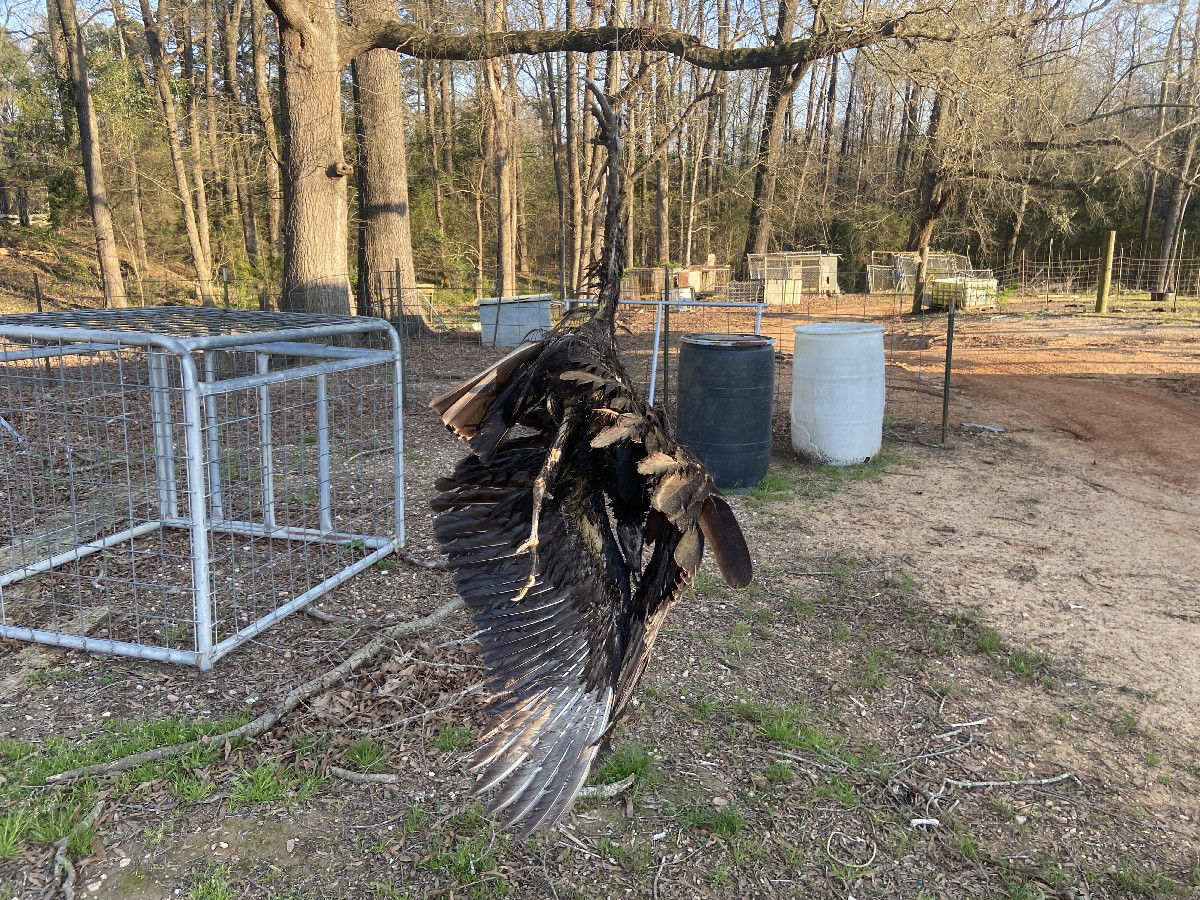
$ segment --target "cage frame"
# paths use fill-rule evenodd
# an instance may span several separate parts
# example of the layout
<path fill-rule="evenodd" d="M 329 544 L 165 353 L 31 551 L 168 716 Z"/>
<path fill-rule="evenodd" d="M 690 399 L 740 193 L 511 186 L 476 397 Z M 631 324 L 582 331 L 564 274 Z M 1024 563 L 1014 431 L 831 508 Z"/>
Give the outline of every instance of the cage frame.
<path fill-rule="evenodd" d="M 380 318 L 237 311 L 188 307 L 145 307 L 134 309 L 92 310 L 0 316 L 0 364 L 66 357 L 82 353 L 141 349 L 147 354 L 159 516 L 0 573 L 0 637 L 91 652 L 192 665 L 207 671 L 224 655 L 404 546 L 403 344 L 392 324 Z M 169 527 L 188 531 L 191 551 L 191 589 L 195 628 L 194 651 L 9 624 L 4 588 L 70 563 Z M 223 511 L 213 432 L 216 396 L 236 390 L 257 389 L 262 400 L 258 412 L 262 445 L 270 443 L 271 411 L 266 392 L 269 386 L 307 377 L 316 377 L 318 433 L 320 529 L 279 526 L 274 520 L 270 471 L 263 476 L 264 523 L 217 518 Z M 335 531 L 330 510 L 330 427 L 325 386 L 327 376 L 371 365 L 387 364 L 391 369 L 393 534 L 389 536 Z M 213 642 L 214 596 L 210 582 L 210 533 L 343 545 L 358 542 L 369 552 L 220 641 Z M 255 353 L 255 373 L 224 380 L 216 379 L 215 354 L 226 349 Z M 179 516 L 175 449 L 171 429 L 181 427 L 185 435 L 184 488 L 188 495 L 187 516 Z M 315 344 L 309 341 L 372 334 L 385 337 L 390 350 Z M 173 359 L 181 375 L 182 422 L 172 420 L 168 367 Z M 271 371 L 272 355 L 307 358 L 307 365 Z M 86 327 L 72 322 L 108 319 L 135 323 L 133 328 Z M 167 328 L 155 332 L 136 325 L 157 320 L 167 322 Z M 247 331 L 213 330 L 222 323 L 250 326 Z M 184 323 L 205 333 L 167 333 Z M 9 340 L 30 345 L 24 349 L 11 349 Z"/>

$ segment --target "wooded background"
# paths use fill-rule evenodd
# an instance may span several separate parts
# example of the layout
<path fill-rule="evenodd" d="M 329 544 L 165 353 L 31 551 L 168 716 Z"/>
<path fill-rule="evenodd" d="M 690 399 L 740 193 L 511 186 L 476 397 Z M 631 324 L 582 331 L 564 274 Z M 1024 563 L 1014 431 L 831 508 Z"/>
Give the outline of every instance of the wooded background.
<path fill-rule="evenodd" d="M 603 171 L 582 80 L 591 77 L 620 100 L 626 123 L 628 265 L 700 264 L 711 256 L 743 272 L 747 253 L 821 246 L 842 254 L 843 280 L 856 287 L 872 250 L 938 248 L 967 254 L 976 265 L 1006 267 L 1024 253 L 1044 260 L 1049 244 L 1093 249 L 1114 229 L 1130 255 L 1157 259 L 1164 290 L 1184 232 L 1198 169 L 1200 5 L 1191 2 L 898 3 L 707 0 L 417 2 L 398 7 L 389 0 L 138 0 L 49 0 L 49 6 L 10 5 L 0 39 L 0 181 L 48 186 L 52 229 L 94 222 L 99 280 L 109 304 L 127 303 L 129 279 L 186 278 L 204 303 L 217 303 L 221 279 L 280 291 L 285 308 L 338 312 L 364 307 L 382 272 L 402 287 L 442 277 L 473 284 L 478 294 L 505 296 L 535 288 L 578 297 L 598 251 Z"/>

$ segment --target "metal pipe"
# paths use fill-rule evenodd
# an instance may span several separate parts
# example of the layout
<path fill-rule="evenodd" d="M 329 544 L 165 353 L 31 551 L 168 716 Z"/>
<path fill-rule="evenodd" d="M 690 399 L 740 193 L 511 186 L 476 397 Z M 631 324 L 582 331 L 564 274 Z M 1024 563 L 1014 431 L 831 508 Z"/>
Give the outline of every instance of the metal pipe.
<path fill-rule="evenodd" d="M 393 465 L 394 517 L 397 546 L 404 547 L 406 542 L 404 509 L 405 503 L 403 435 L 404 371 L 405 366 L 402 341 L 396 329 L 387 324 L 386 331 L 391 343 L 394 360 L 392 392 L 393 422 Z"/>
<path fill-rule="evenodd" d="M 318 448 L 318 488 L 320 511 L 320 525 L 322 531 L 332 531 L 330 457 L 330 433 L 328 409 L 327 378 L 326 374 L 317 374 L 316 379 L 316 389 Z"/>
<path fill-rule="evenodd" d="M 187 454 L 186 470 L 187 474 L 189 520 L 192 556 L 191 560 L 197 664 L 203 671 L 212 667 L 212 607 L 205 488 L 203 433 L 199 395 L 199 379 L 192 356 L 188 353 L 180 361 L 184 393 L 183 397 Z"/>
<path fill-rule="evenodd" d="M 947 442 L 948 426 L 948 418 L 952 361 L 952 353 L 954 332 L 955 310 L 956 301 L 953 295 L 948 302 L 947 336 L 943 391 L 942 422 L 941 441 L 944 446 Z"/>
<path fill-rule="evenodd" d="M 349 580 L 376 562 L 392 553 L 399 546 L 395 540 L 389 540 L 386 544 L 320 584 L 314 587 L 221 642 L 213 648 L 210 665 L 241 644 L 257 635 L 267 628 Z"/>
<path fill-rule="evenodd" d="M 307 377 L 319 374 L 334 374 L 391 361 L 390 357 L 384 359 L 366 360 L 354 359 L 338 360 L 285 370 L 272 372 L 264 372 L 221 381 L 211 385 L 202 383 L 198 389 L 202 396 L 212 393 L 230 393 L 294 380 L 299 377 Z M 269 354 L 255 354 L 261 359 Z"/>
<path fill-rule="evenodd" d="M 213 517 L 224 518 L 220 464 L 219 426 L 215 396 L 209 394 L 204 397 L 207 440 L 208 472 L 212 512 Z M 203 359 L 206 383 L 213 383 L 217 381 L 216 351 L 203 351 Z"/>
<path fill-rule="evenodd" d="M 86 557 L 120 543 L 134 539 L 161 529 L 165 523 L 159 520 L 153 520 L 108 536 L 88 542 L 41 560 L 15 568 L 0 575 L 0 588 L 20 581 L 27 577 L 51 570 L 65 563 Z"/>
<path fill-rule="evenodd" d="M 349 532 L 325 531 L 294 526 L 276 526 L 271 529 L 259 523 L 225 519 L 227 520 L 208 520 L 207 525 L 209 532 L 232 534 L 241 536 L 342 545 L 348 545 L 357 542 L 370 549 L 376 549 L 385 545 L 394 538 L 388 536 L 368 535 Z M 163 521 L 163 526 L 190 529 L 190 520 L 182 518 Z"/>
<path fill-rule="evenodd" d="M 0 624 L 0 637 L 93 652 L 158 661 L 198 665 L 199 656 L 196 652 L 135 644 L 129 642 L 78 636 L 68 633 Z"/>
<path fill-rule="evenodd" d="M 160 518 L 179 516 L 175 480 L 175 462 L 171 422 L 170 378 L 166 354 L 161 348 L 150 348 L 148 362 L 149 381 L 151 386 L 151 406 L 155 452 L 155 466 Z"/>
<path fill-rule="evenodd" d="M 663 312 L 663 306 L 662 302 L 656 302 L 657 310 L 651 360 L 650 384 L 648 394 L 648 405 L 653 409 L 657 383 L 658 361 Z"/>
<path fill-rule="evenodd" d="M 263 513 L 264 521 L 269 528 L 276 525 L 275 514 L 274 474 L 271 419 L 271 407 L 268 380 L 260 380 L 258 388 L 260 440 L 262 491 L 264 508 Z M 256 367 L 261 377 L 269 374 L 270 355 L 263 353 L 256 353 Z M 273 373 L 280 377 L 284 373 Z"/>

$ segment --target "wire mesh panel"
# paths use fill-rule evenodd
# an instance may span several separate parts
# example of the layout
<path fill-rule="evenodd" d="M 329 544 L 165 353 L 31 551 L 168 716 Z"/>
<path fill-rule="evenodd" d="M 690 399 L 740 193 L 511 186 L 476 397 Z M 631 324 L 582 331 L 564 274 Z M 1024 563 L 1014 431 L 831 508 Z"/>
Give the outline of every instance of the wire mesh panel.
<path fill-rule="evenodd" d="M 305 605 L 403 543 L 400 340 L 382 320 L 174 308 L 151 308 L 0 317 L 0 634 L 8 637 L 210 667 L 216 659 L 283 616 Z"/>

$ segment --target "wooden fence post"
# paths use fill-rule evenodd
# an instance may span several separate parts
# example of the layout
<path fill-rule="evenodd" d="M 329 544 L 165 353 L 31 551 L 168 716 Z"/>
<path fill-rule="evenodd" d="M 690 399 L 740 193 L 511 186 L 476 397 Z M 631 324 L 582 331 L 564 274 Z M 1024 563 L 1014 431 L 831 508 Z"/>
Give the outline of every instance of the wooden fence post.
<path fill-rule="evenodd" d="M 1105 252 L 1098 273 L 1098 284 L 1095 313 L 1106 313 L 1112 273 L 1116 231 L 1112 230 L 1109 234 Z"/>

